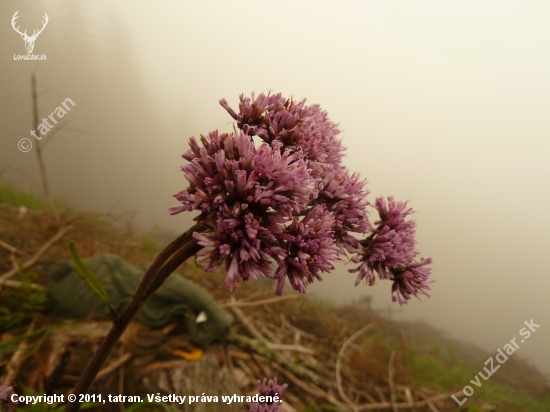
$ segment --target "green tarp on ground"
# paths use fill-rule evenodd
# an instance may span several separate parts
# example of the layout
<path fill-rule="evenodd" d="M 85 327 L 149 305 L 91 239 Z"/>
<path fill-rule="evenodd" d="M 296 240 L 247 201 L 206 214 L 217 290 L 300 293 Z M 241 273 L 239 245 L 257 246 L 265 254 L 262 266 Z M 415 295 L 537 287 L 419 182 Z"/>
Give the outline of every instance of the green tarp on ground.
<path fill-rule="evenodd" d="M 206 290 L 193 282 L 178 275 L 172 275 L 167 279 L 138 313 L 135 319 L 155 328 L 164 327 L 175 318 L 183 323 L 187 332 L 196 344 L 205 348 L 213 343 L 222 341 L 228 333 L 233 320 L 232 316 L 221 308 Z M 48 279 L 48 290 L 51 300 L 54 314 L 65 317 L 81 318 L 96 314 L 110 314 L 105 304 L 87 285 L 74 268 L 71 261 L 48 263 L 45 268 Z M 118 316 L 122 313 L 130 301 L 145 270 L 133 266 L 118 255 L 106 254 L 89 258 L 84 260 L 104 286 L 111 298 L 112 305 Z M 197 323 L 196 318 L 203 310 L 206 315 L 206 321 Z"/>

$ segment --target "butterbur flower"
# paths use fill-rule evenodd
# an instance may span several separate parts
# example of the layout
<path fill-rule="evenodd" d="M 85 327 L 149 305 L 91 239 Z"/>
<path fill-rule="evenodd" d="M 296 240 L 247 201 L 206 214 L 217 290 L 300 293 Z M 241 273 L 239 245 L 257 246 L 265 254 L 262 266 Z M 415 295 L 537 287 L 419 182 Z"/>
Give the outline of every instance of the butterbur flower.
<path fill-rule="evenodd" d="M 332 213 L 328 212 L 323 204 L 314 208 L 301 220 L 294 218 L 290 226 L 285 229 L 281 237 L 286 241 L 286 255 L 276 274 L 278 281 L 276 294 L 281 296 L 286 274 L 293 289 L 301 293 L 305 294 L 307 290 L 306 283 L 313 283 L 315 279 L 322 281 L 319 272 L 328 272 L 334 269 L 332 262 L 337 260 L 339 250 L 335 243 L 333 228 L 335 223 Z"/>
<path fill-rule="evenodd" d="M 198 218 L 211 226 L 211 231 L 203 234 L 195 233 L 195 237 L 201 246 L 212 247 L 212 251 L 200 253 L 198 263 L 209 261 L 206 270 L 215 268 L 224 263 L 227 273 L 225 285 L 233 292 L 236 284 L 251 278 L 270 277 L 272 271 L 270 260 L 280 261 L 286 254 L 275 237 L 283 232 L 283 223 L 295 213 L 301 213 L 316 189 L 315 182 L 310 176 L 306 164 L 301 155 L 292 153 L 288 150 L 281 154 L 279 142 L 271 146 L 265 143 L 256 149 L 250 137 L 242 131 L 231 134 L 220 134 L 216 131 L 201 139 L 204 147 L 200 147 L 195 139 L 191 138 L 189 151 L 182 156 L 192 163 L 181 167 L 191 185 L 173 195 L 182 203 L 170 209 L 172 215 L 184 211 L 200 210 L 202 214 Z"/>
<path fill-rule="evenodd" d="M 280 94 L 270 95 L 261 94 L 256 98 L 254 92 L 251 98 L 240 96 L 239 113 L 237 113 L 231 108 L 226 100 L 222 99 L 220 103 L 236 121 L 239 128 L 250 127 L 250 134 L 256 135 L 266 142 L 281 141 L 283 149 L 301 150 L 310 161 L 336 165 L 340 165 L 344 149 L 338 136 L 340 132 L 337 125 L 330 120 L 326 112 L 321 109 L 319 105 L 307 105 L 305 99 L 299 102 L 285 98 Z"/>
<path fill-rule="evenodd" d="M 259 206 L 264 209 L 270 208 L 284 215 L 290 216 L 293 211 L 299 212 L 304 209 L 315 189 L 315 182 L 310 178 L 307 166 L 301 155 L 290 151 L 280 152 L 280 144 L 276 143 L 272 146 L 263 143 L 256 151 L 253 141 L 247 134 L 241 131 L 229 134 L 220 134 L 216 130 L 205 137 L 200 136 L 204 147 L 200 147 L 193 136 L 190 140 L 190 150 L 181 157 L 192 163 L 181 168 L 190 184 L 188 188 L 173 194 L 183 205 L 170 207 L 171 215 L 185 211 L 200 210 L 205 217 L 221 209 L 226 205 L 230 207 L 238 203 L 242 208 Z"/>
<path fill-rule="evenodd" d="M 15 411 L 15 407 L 18 402 L 13 402 L 11 398 L 14 393 L 12 386 L 8 386 L 0 385 L 0 410 L 7 412 Z"/>
<path fill-rule="evenodd" d="M 394 270 L 394 281 L 392 287 L 392 301 L 398 301 L 400 305 L 404 304 L 410 299 L 412 295 L 416 296 L 419 293 L 429 296 L 427 292 L 430 289 L 428 285 L 428 278 L 432 269 L 424 266 L 432 263 L 432 258 L 427 258 L 412 264 L 402 271 L 398 269 Z"/>
<path fill-rule="evenodd" d="M 195 220 L 201 221 L 207 229 L 193 234 L 199 245 L 208 249 L 199 252 L 197 262 L 204 263 L 207 272 L 224 264 L 226 272 L 224 286 L 234 293 L 236 286 L 249 279 L 269 278 L 277 280 L 276 294 L 281 295 L 287 277 L 293 289 L 306 294 L 308 284 L 322 280 L 321 273 L 332 271 L 340 255 L 352 255 L 352 262 L 361 264 L 349 272 L 358 272 L 356 286 L 364 279 L 370 285 L 375 284 L 375 273 L 382 279 L 393 280 L 392 299 L 402 304 L 420 293 L 427 294 L 431 259 L 417 260 L 415 222 L 406 218 L 413 212 L 404 202 L 395 202 L 392 197 L 376 199 L 375 206 L 381 219 L 373 225 L 369 222 L 366 180 L 348 171 L 342 164 L 344 148 L 339 137 L 340 130 L 319 105 L 309 105 L 306 100 L 296 101 L 278 94 L 252 94 L 251 98 L 241 95 L 238 111 L 233 110 L 224 98 L 219 102 L 236 122 L 234 133 L 211 132 L 199 140 L 191 137 L 188 150 L 182 157 L 190 163 L 181 167 L 190 186 L 174 194 L 180 204 L 169 209 L 172 214 L 197 210 L 201 213 Z M 354 237 L 354 233 L 368 236 L 361 241 Z"/>
<path fill-rule="evenodd" d="M 263 381 L 257 381 L 258 387 L 258 395 L 264 397 L 268 396 L 272 398 L 275 397 L 280 401 L 282 398 L 282 392 L 287 388 L 288 384 L 278 385 L 277 382 L 277 378 L 275 377 L 267 382 L 267 378 L 264 378 Z M 249 412 L 281 412 L 280 403 L 281 402 L 275 401 L 273 402 L 258 402 L 252 403 L 249 409 Z"/>
<path fill-rule="evenodd" d="M 324 204 L 328 210 L 333 214 L 335 221 L 333 229 L 335 233 L 335 239 L 342 253 L 346 250 L 351 253 L 356 253 L 359 246 L 358 240 L 349 233 L 355 233 L 364 234 L 368 232 L 371 227 L 366 209 L 368 203 L 366 199 L 368 191 L 365 187 L 367 181 L 360 179 L 358 174 L 350 174 L 345 168 L 326 166 L 322 174 L 322 189 L 314 203 L 319 204 Z"/>
<path fill-rule="evenodd" d="M 392 300 L 404 305 L 412 295 L 416 296 L 420 293 L 426 295 L 430 288 L 428 279 L 431 269 L 424 267 L 432 262 L 431 258 L 415 261 L 419 253 L 416 249 L 415 231 L 416 225 L 415 221 L 405 219 L 409 214 L 413 213 L 412 209 L 407 207 L 406 202 L 396 202 L 392 197 L 388 197 L 388 203 L 382 198 L 376 198 L 375 206 L 381 219 L 375 223 L 376 227 L 366 240 L 362 241 L 363 249 L 351 260 L 355 263 L 362 263 L 360 267 L 348 271 L 353 272 L 359 272 L 356 281 L 356 287 L 364 278 L 371 287 L 375 282 L 374 272 L 378 273 L 378 278 L 393 280 L 392 291 Z"/>

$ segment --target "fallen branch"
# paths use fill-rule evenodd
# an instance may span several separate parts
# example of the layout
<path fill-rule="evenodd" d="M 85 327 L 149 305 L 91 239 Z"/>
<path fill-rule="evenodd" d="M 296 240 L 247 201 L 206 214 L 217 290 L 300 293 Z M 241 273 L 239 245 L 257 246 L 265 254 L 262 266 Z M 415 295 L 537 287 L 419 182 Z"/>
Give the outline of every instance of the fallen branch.
<path fill-rule="evenodd" d="M 252 354 L 252 359 L 260 369 L 262 372 L 264 376 L 272 376 L 272 374 L 264 364 L 262 361 L 263 360 L 261 356 L 254 354 Z"/>
<path fill-rule="evenodd" d="M 280 314 L 280 318 L 283 326 L 283 329 L 287 328 L 296 333 L 298 333 L 302 336 L 312 340 L 315 340 L 321 343 L 330 344 L 330 345 L 339 346 L 343 344 L 343 341 L 334 340 L 326 338 L 321 338 L 313 334 L 304 331 L 296 327 L 286 320 L 283 314 Z"/>
<path fill-rule="evenodd" d="M 100 370 L 97 375 L 96 374 L 95 381 L 96 381 L 107 375 L 111 373 L 117 369 L 128 361 L 129 361 L 132 356 L 133 355 L 129 351 L 118 359 L 106 367 Z"/>
<path fill-rule="evenodd" d="M 5 377 L 3 381 L 3 386 L 10 386 L 16 378 L 20 368 L 24 360 L 25 349 L 27 346 L 27 340 L 25 339 L 18 344 L 18 349 L 13 353 L 6 367 L 7 372 Z M 34 318 L 28 328 L 26 334 L 32 333 L 36 325 L 36 318 Z"/>
<path fill-rule="evenodd" d="M 389 375 L 388 380 L 389 378 L 390 394 L 390 398 L 393 410 L 393 412 L 397 412 L 396 401 L 395 387 L 393 379 L 394 369 L 393 371 L 394 366 L 395 356 L 395 350 L 393 350 L 390 357 L 389 366 Z"/>
<path fill-rule="evenodd" d="M 267 290 L 261 290 L 254 292 L 247 296 L 240 299 L 240 302 L 250 301 L 253 298 L 264 295 L 268 295 L 272 296 L 273 294 L 273 290 L 269 289 Z"/>
<path fill-rule="evenodd" d="M 429 404 L 428 402 L 428 406 L 432 412 L 440 412 L 434 404 L 430 402 Z"/>
<path fill-rule="evenodd" d="M 348 397 L 345 393 L 342 387 L 341 370 L 341 363 L 345 352 L 351 343 L 355 340 L 362 334 L 366 332 L 373 327 L 376 323 L 371 323 L 358 331 L 345 341 L 337 357 L 336 364 L 336 376 L 337 388 L 339 393 L 343 400 L 349 404 L 354 410 L 358 410 L 356 406 Z"/>
<path fill-rule="evenodd" d="M 235 315 L 241 324 L 246 327 L 250 334 L 252 335 L 269 349 L 274 350 L 290 351 L 297 352 L 308 355 L 312 355 L 314 352 L 311 350 L 299 345 L 292 345 L 276 343 L 269 342 L 256 327 L 248 317 L 237 307 L 231 305 L 230 309 Z M 290 359 L 284 355 L 286 363 L 290 361 Z"/>
<path fill-rule="evenodd" d="M 409 403 L 413 404 L 414 402 L 412 395 L 412 393 L 409 387 L 406 387 L 405 390 L 405 395 Z"/>
<path fill-rule="evenodd" d="M 381 403 L 386 403 L 386 400 L 383 392 L 380 387 L 376 386 L 375 385 L 375 390 L 379 397 L 380 397 Z"/>
<path fill-rule="evenodd" d="M 32 258 L 27 261 L 20 268 L 15 268 L 7 272 L 0 276 L 0 286 L 7 280 L 11 279 L 13 277 L 21 270 L 26 270 L 36 264 L 43 254 L 56 242 L 72 229 L 72 226 L 66 226 L 62 228 L 35 253 Z"/>
<path fill-rule="evenodd" d="M 265 338 L 261 333 L 244 313 L 238 308 L 233 305 L 230 309 L 237 318 L 240 323 L 244 326 L 253 337 L 264 342 Z M 234 298 L 231 299 L 234 301 Z"/>
<path fill-rule="evenodd" d="M 326 400 L 341 410 L 346 412 L 350 410 L 347 406 L 343 404 L 335 398 L 330 394 L 316 387 L 312 387 L 304 382 L 287 369 L 282 367 L 277 364 L 272 364 L 273 368 L 287 377 L 296 386 L 301 389 L 305 392 L 312 396 L 325 399 Z"/>
<path fill-rule="evenodd" d="M 255 322 L 254 323 L 262 334 L 264 335 L 271 341 L 278 344 L 283 343 L 277 334 L 277 333 L 270 330 L 263 321 Z"/>
<path fill-rule="evenodd" d="M 288 295 L 261 300 L 249 302 L 244 302 L 232 300 L 232 301 L 219 305 L 223 308 L 244 307 L 260 306 L 259 305 L 275 303 L 286 300 L 291 299 L 297 299 L 302 297 L 303 295 L 300 294 L 296 295 Z"/>
<path fill-rule="evenodd" d="M 372 403 L 376 403 L 377 402 L 375 398 L 367 392 L 366 392 L 362 390 L 358 390 L 355 388 L 353 388 L 355 391 L 357 395 L 362 396 L 370 402 Z"/>
<path fill-rule="evenodd" d="M 25 253 L 12 246 L 5 242 L 1 240 L 0 241 L 0 247 L 2 247 L 10 252 L 10 253 L 15 254 L 24 255 Z"/>
<path fill-rule="evenodd" d="M 238 335 L 233 329 L 228 336 L 228 341 L 234 344 L 242 350 L 250 352 L 251 351 L 260 355 L 266 358 L 273 363 L 276 363 L 287 369 L 293 373 L 309 380 L 318 386 L 323 379 L 318 375 L 288 359 L 282 356 L 274 350 L 270 348 L 264 340 L 255 340 L 239 334 Z"/>
<path fill-rule="evenodd" d="M 296 352 L 308 355 L 313 355 L 314 351 L 311 350 L 300 345 L 280 344 L 268 342 L 266 342 L 267 346 L 271 349 L 276 350 L 289 351 Z"/>
<path fill-rule="evenodd" d="M 18 288 L 22 286 L 23 282 L 7 279 L 9 280 L 4 280 L 2 283 L 3 286 L 14 288 Z M 35 283 L 30 283 L 29 286 L 34 289 L 42 291 L 44 291 L 47 289 L 43 286 Z"/>

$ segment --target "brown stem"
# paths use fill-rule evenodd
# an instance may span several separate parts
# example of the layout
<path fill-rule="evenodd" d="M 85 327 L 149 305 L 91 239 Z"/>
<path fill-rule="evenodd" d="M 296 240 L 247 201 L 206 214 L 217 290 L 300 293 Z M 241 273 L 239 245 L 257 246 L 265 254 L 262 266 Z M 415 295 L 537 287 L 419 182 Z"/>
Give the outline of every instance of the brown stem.
<path fill-rule="evenodd" d="M 209 228 L 205 223 L 197 223 L 173 241 L 163 250 L 160 253 L 155 259 L 144 275 L 135 292 L 134 298 L 139 295 L 144 304 L 151 295 L 146 295 L 151 283 L 157 276 L 158 271 L 170 260 L 170 258 L 191 240 L 193 240 L 192 236 L 194 232 L 203 233 Z M 163 279 L 159 285 L 153 289 L 151 293 L 155 291 L 165 279 Z"/>
<path fill-rule="evenodd" d="M 85 369 L 73 391 L 78 396 L 87 392 L 104 362 L 130 322 L 154 292 L 180 264 L 198 252 L 202 248 L 192 236 L 193 232 L 203 232 L 208 229 L 204 223 L 198 223 L 171 243 L 158 255 L 144 275 L 131 301 L 120 317 L 116 321 Z M 80 406 L 79 402 L 67 403 L 66 412 L 77 412 Z"/>
<path fill-rule="evenodd" d="M 42 155 L 42 149 L 40 139 L 36 143 L 36 152 L 38 164 L 42 182 L 43 189 L 52 213 L 58 222 L 60 218 L 50 191 L 45 166 Z M 36 78 L 35 73 L 32 73 L 31 79 L 32 87 L 33 118 L 33 131 L 37 130 L 39 125 L 38 122 L 38 98 L 37 91 Z"/>
<path fill-rule="evenodd" d="M 379 225 L 368 237 L 358 242 L 366 249 L 370 244 L 374 237 L 379 231 L 382 227 L 382 225 Z"/>

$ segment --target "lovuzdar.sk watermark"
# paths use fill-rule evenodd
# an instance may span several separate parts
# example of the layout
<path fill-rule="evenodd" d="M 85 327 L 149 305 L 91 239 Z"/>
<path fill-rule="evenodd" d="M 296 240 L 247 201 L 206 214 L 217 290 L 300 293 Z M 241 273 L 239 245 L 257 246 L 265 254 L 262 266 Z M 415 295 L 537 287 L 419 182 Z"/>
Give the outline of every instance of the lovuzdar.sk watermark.
<path fill-rule="evenodd" d="M 485 381 L 487 380 L 509 359 L 508 356 L 513 354 L 520 346 L 516 341 L 517 337 L 515 337 L 501 349 L 498 349 L 495 357 L 490 357 L 483 363 L 490 367 L 484 367 L 485 374 L 480 371 L 471 382 L 474 386 L 481 387 L 482 383 L 480 377 Z M 534 323 L 533 318 L 529 321 L 525 321 L 526 328 L 522 328 L 519 332 L 522 338 L 520 343 L 524 343 L 540 325 Z M 450 396 L 456 401 L 459 406 L 463 405 L 475 392 L 472 386 L 467 385 L 463 389 L 464 399 L 460 400 L 454 395 Z"/>
<path fill-rule="evenodd" d="M 34 29 L 32 35 L 28 35 L 26 30 L 22 32 L 17 22 L 19 11 L 16 11 L 12 17 L 11 24 L 14 30 L 21 36 L 25 43 L 25 48 L 28 54 L 14 54 L 14 60 L 47 60 L 46 54 L 38 55 L 32 53 L 34 49 L 36 40 L 45 28 L 48 23 L 49 19 L 48 15 L 45 12 L 43 17 L 44 19 L 42 27 L 38 30 Z"/>

